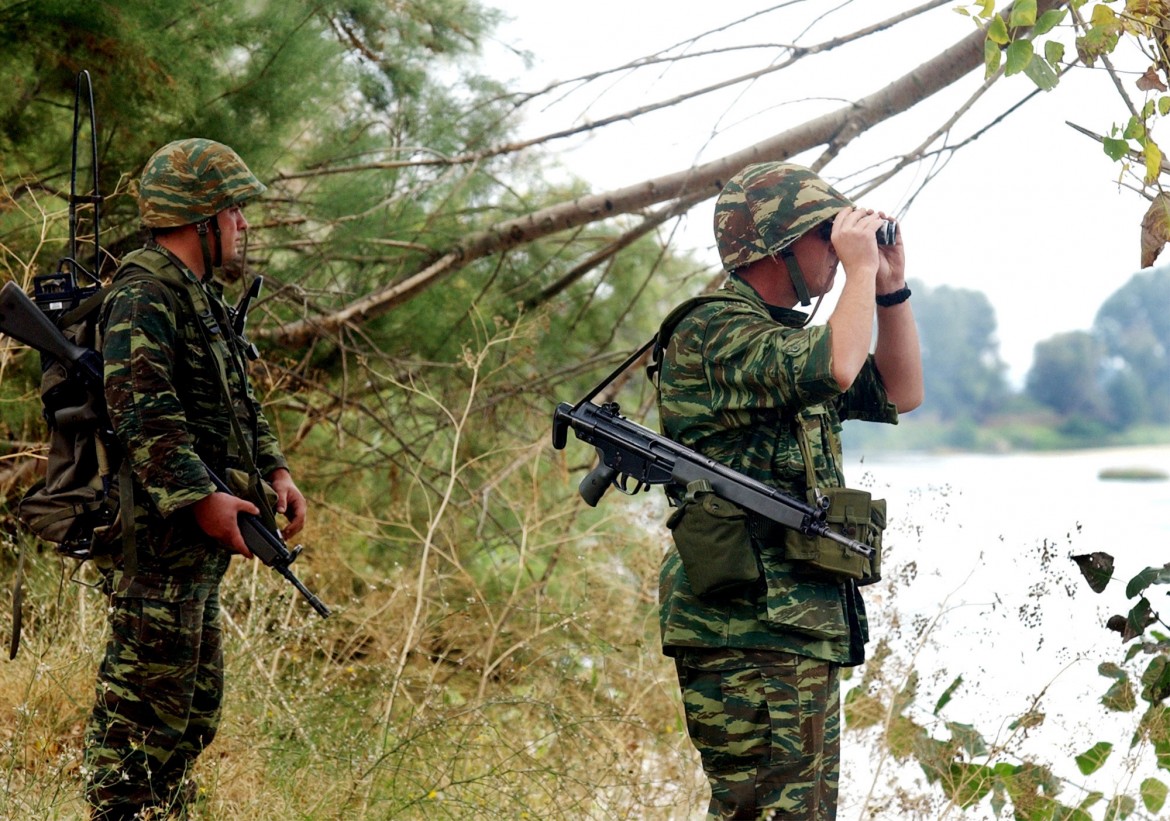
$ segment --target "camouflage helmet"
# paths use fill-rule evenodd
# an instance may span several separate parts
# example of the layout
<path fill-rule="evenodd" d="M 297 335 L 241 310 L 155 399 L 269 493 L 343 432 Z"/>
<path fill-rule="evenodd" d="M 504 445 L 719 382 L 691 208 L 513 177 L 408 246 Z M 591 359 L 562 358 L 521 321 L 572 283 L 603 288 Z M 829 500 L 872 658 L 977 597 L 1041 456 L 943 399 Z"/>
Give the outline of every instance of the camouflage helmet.
<path fill-rule="evenodd" d="M 263 193 L 267 188 L 252 173 L 233 149 L 219 142 L 200 138 L 188 138 L 169 143 L 158 150 L 147 163 L 140 181 L 138 196 L 141 223 L 148 228 L 170 228 L 201 222 L 228 208 L 238 205 Z"/>
<path fill-rule="evenodd" d="M 720 193 L 715 206 L 714 226 L 716 241 L 724 269 L 730 273 L 758 260 L 773 256 L 820 223 L 834 218 L 843 207 L 852 206 L 851 202 L 808 168 L 790 163 L 766 162 L 747 166 L 729 180 Z"/>

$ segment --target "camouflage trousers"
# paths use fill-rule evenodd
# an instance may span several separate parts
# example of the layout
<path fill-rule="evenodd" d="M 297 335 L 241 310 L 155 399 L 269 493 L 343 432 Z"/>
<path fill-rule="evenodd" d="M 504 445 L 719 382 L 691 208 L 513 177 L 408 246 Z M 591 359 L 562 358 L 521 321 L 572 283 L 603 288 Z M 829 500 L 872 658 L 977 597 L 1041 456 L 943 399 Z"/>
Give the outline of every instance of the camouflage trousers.
<path fill-rule="evenodd" d="M 709 654 L 691 653 L 676 662 L 689 735 L 700 756 L 712 790 L 708 819 L 782 819 L 794 821 L 831 821 L 836 818 L 840 754 L 839 668 L 835 664 L 783 652 L 748 652 L 729 662 L 727 654 L 715 651 Z"/>
<path fill-rule="evenodd" d="M 95 704 L 85 732 L 84 774 L 92 818 L 104 821 L 134 817 L 136 813 L 154 809 L 157 817 L 164 817 L 188 796 L 190 789 L 189 770 L 199 754 L 214 738 L 220 719 L 223 688 L 223 660 L 218 581 L 191 585 L 180 597 L 164 599 L 113 596 L 111 600 L 109 641 L 98 673 Z"/>

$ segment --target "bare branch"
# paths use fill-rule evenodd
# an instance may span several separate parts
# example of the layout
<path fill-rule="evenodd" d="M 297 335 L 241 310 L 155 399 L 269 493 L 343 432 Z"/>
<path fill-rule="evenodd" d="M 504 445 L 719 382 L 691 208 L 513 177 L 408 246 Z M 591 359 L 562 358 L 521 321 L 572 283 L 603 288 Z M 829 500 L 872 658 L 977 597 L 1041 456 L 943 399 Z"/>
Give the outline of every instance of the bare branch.
<path fill-rule="evenodd" d="M 498 145 L 484 150 L 450 157 L 438 156 L 427 158 L 412 156 L 407 159 L 321 167 L 299 172 L 285 172 L 275 175 L 274 180 L 287 180 L 372 170 L 385 170 L 407 167 L 461 165 L 520 151 L 533 146 L 590 132 L 618 122 L 627 121 L 724 89 L 752 81 L 787 68 L 805 57 L 833 50 L 889 28 L 939 6 L 947 4 L 952 0 L 930 0 L 924 4 L 849 34 L 807 47 L 793 45 L 753 46 L 759 48 L 776 48 L 789 51 L 790 55 L 787 59 L 758 70 L 734 77 L 657 102 L 528 139 Z M 715 52 L 665 57 L 657 55 L 633 61 L 614 68 L 551 84 L 541 91 L 526 95 L 519 105 L 565 85 L 586 84 L 609 74 L 639 69 L 662 62 L 673 62 L 707 55 Z M 420 147 L 401 147 L 399 151 L 406 154 L 434 153 Z"/>
<path fill-rule="evenodd" d="M 741 150 L 704 164 L 608 192 L 580 197 L 568 202 L 557 204 L 474 233 L 407 278 L 386 286 L 329 315 L 302 319 L 265 331 L 265 336 L 286 345 L 301 346 L 314 337 L 334 335 L 340 327 L 381 316 L 476 260 L 514 248 L 558 232 L 673 200 L 688 200 L 692 205 L 716 195 L 727 178 L 749 163 L 785 160 L 806 150 L 841 139 L 845 135 L 858 134 L 913 107 L 984 64 L 984 31 L 977 30 L 879 91 Z M 1041 0 L 1038 12 L 1066 5 L 1069 0 Z"/>

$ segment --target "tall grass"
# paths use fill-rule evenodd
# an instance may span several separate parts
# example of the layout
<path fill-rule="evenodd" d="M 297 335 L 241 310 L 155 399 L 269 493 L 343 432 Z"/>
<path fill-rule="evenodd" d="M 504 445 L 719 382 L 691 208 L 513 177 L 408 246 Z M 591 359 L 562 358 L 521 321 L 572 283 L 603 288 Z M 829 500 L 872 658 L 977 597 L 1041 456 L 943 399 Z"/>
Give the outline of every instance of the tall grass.
<path fill-rule="evenodd" d="M 300 422 L 292 457 L 313 504 L 305 554 L 293 569 L 335 612 L 320 620 L 280 578 L 261 565 L 236 560 L 224 584 L 227 672 L 225 719 L 219 735 L 196 765 L 201 797 L 195 819 L 690 819 L 705 800 L 705 786 L 681 721 L 673 666 L 660 655 L 655 611 L 657 566 L 666 533 L 636 518 L 643 505 L 608 500 L 602 513 L 584 508 L 575 497 L 566 455 L 550 448 L 544 417 L 508 395 L 520 340 L 514 328 L 466 353 L 440 385 L 370 364 L 364 375 L 371 389 L 324 424 Z M 6 788 L 0 796 L 0 818 L 84 818 L 79 771 L 83 726 L 92 702 L 94 675 L 106 635 L 101 593 L 61 577 L 73 568 L 23 538 L 11 519 L 1 566 L 9 583 L 17 550 L 26 551 L 24 642 L 17 659 L 0 665 L 0 764 Z M 330 474 L 344 458 L 345 476 Z"/>

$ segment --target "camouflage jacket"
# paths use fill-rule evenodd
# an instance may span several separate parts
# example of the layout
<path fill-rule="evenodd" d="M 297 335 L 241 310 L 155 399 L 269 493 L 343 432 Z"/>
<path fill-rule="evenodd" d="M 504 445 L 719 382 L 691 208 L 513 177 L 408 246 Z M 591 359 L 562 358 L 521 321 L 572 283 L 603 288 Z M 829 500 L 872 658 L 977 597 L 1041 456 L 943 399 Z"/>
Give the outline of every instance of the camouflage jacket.
<path fill-rule="evenodd" d="M 210 540 L 196 524 L 188 506 L 214 492 L 205 465 L 222 475 L 228 466 L 240 466 L 232 453 L 238 449 L 222 394 L 218 361 L 208 350 L 189 296 L 173 284 L 182 281 L 211 310 L 203 319 L 210 341 L 220 352 L 234 409 L 261 475 L 288 466 L 246 378 L 246 363 L 230 335 L 228 315 L 219 286 L 199 284 L 194 274 L 156 245 L 128 254 L 104 303 L 102 348 L 108 409 L 118 439 L 134 474 L 136 560 L 148 587 L 152 576 L 164 587 L 172 577 L 198 581 L 223 574 L 230 556 L 227 549 Z"/>
<path fill-rule="evenodd" d="M 807 473 L 795 431 L 803 425 L 813 457 L 816 481 L 821 488 L 844 486 L 840 434 L 843 418 L 896 423 L 897 410 L 889 403 L 872 356 L 848 391 L 842 393 L 831 373 L 830 330 L 827 325 L 800 327 L 804 314 L 768 306 L 747 283 L 732 274 L 723 289 L 740 298 L 707 302 L 693 309 L 677 324 L 665 351 L 659 381 L 659 412 L 665 436 L 803 500 L 807 499 Z M 799 575 L 767 543 L 759 546 L 765 579 L 746 593 L 713 601 L 700 600 L 692 593 L 673 545 L 664 558 L 660 579 L 660 622 L 664 653 L 685 656 L 687 647 L 736 651 L 777 649 L 844 664 L 860 663 L 868 636 L 863 606 L 855 584 L 813 581 Z"/>

